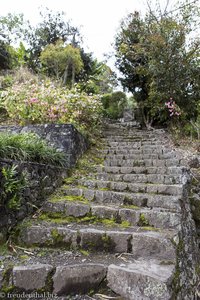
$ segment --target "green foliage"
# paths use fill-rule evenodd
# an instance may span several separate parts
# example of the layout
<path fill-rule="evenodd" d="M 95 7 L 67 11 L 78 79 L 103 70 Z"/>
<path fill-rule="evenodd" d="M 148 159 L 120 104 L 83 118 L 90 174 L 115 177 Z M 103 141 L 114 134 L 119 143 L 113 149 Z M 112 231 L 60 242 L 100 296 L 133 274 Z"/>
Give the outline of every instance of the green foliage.
<path fill-rule="evenodd" d="M 118 91 L 119 92 L 114 92 L 111 94 L 107 94 L 102 96 L 101 98 L 104 109 L 104 115 L 112 119 L 117 119 L 123 116 L 123 112 L 126 105 L 127 105 L 127 101 L 126 94 L 122 92 Z"/>
<path fill-rule="evenodd" d="M 138 226 L 148 226 L 149 225 L 149 221 L 148 221 L 143 213 L 141 213 L 140 216 L 138 224 Z"/>
<path fill-rule="evenodd" d="M 53 164 L 62 166 L 65 162 L 64 154 L 58 151 L 52 147 L 48 146 L 47 142 L 35 134 L 31 133 L 12 134 L 8 133 L 0 133 L 0 154 L 1 158 L 11 159 L 15 160 L 24 161 L 29 161 L 49 164 Z"/>
<path fill-rule="evenodd" d="M 51 44 L 47 45 L 43 51 L 41 52 L 40 59 L 42 63 L 46 68 L 50 76 L 51 74 L 55 75 L 57 79 L 61 79 L 62 76 L 63 78 L 63 82 L 64 86 L 66 84 L 69 77 L 71 78 L 71 82 L 72 86 L 74 85 L 75 81 L 75 75 L 80 72 L 83 66 L 83 63 L 81 58 L 80 51 L 79 49 L 74 47 L 71 45 L 64 46 L 64 44 L 62 40 L 58 40 L 55 44 Z"/>
<path fill-rule="evenodd" d="M 7 166 L 2 168 L 1 173 L 2 178 L 1 181 L 1 188 L 0 186 L 1 191 L 0 202 L 0 206 L 5 206 L 7 209 L 18 210 L 20 207 L 22 195 L 22 192 L 27 185 L 28 184 L 27 175 L 24 171 L 19 173 L 17 169 L 17 165 L 13 165 L 10 167 Z"/>
<path fill-rule="evenodd" d="M 42 51 L 46 46 L 51 44 L 55 45 L 58 40 L 62 40 L 66 44 L 70 44 L 74 46 L 78 45 L 80 35 L 77 27 L 71 25 L 69 20 L 66 19 L 64 12 L 54 12 L 47 8 L 46 8 L 39 12 L 42 20 L 36 27 L 29 25 L 29 27 L 26 31 L 25 41 L 26 41 L 29 47 L 29 51 L 30 55 L 29 60 L 29 65 L 32 69 L 37 70 L 40 68 L 40 60 L 39 58 Z"/>
<path fill-rule="evenodd" d="M 69 90 L 58 86 L 50 81 L 46 80 L 47 81 L 35 82 L 29 81 L 15 84 L 1 95 L 2 106 L 6 108 L 10 119 L 19 124 L 23 125 L 27 124 L 50 123 L 71 123 L 78 127 L 79 130 L 94 131 L 100 120 L 102 108 L 101 102 L 98 96 L 94 96 L 88 95 L 75 89 L 73 90 Z"/>
<path fill-rule="evenodd" d="M 171 12 L 163 11 L 158 7 L 155 12 L 151 8 L 143 19 L 138 12 L 129 15 L 122 21 L 120 30 L 116 38 L 115 46 L 116 50 L 117 66 L 124 76 L 121 79 L 122 85 L 132 92 L 136 100 L 141 108 L 146 125 L 156 122 L 163 123 L 170 119 L 165 109 L 165 103 L 171 95 L 177 104 L 184 113 L 184 117 L 188 119 L 196 116 L 196 103 L 200 98 L 199 87 L 200 83 L 198 74 L 199 72 L 199 56 L 200 44 L 199 40 L 194 38 L 193 29 L 198 28 L 199 18 L 199 10 L 194 2 L 188 3 L 180 4 L 180 8 Z"/>

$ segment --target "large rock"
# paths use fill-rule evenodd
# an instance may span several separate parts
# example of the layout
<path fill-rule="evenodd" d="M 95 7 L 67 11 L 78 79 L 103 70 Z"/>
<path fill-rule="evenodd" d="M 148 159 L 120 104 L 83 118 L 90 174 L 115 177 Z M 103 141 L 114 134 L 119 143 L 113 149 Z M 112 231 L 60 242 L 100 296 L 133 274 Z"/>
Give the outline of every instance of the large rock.
<path fill-rule="evenodd" d="M 160 265 L 156 263 L 149 261 L 136 261 L 135 263 L 122 265 L 121 266 L 111 265 L 108 268 L 107 281 L 108 279 L 108 286 L 116 293 L 122 295 L 123 299 L 130 300 L 166 300 L 171 299 L 171 290 L 169 287 L 172 281 L 174 266 L 172 265 Z"/>
<path fill-rule="evenodd" d="M 134 256 L 134 258 L 138 259 L 139 257 L 148 258 L 146 257 L 157 258 L 163 260 L 170 260 L 174 261 L 176 256 L 175 249 L 170 239 L 157 232 L 146 232 L 144 233 L 133 233 L 131 242 L 132 244 L 132 252 Z"/>
<path fill-rule="evenodd" d="M 22 289 L 26 291 L 35 291 L 40 289 L 45 288 L 46 284 L 47 284 L 48 278 L 49 273 L 53 270 L 53 266 L 46 264 L 37 264 L 39 265 L 19 266 L 15 266 L 13 269 L 13 285 L 17 288 Z"/>
<path fill-rule="evenodd" d="M 98 287 L 106 275 L 106 269 L 104 265 L 98 264 L 81 264 L 79 265 L 65 266 L 61 267 L 57 267 L 56 272 L 53 277 L 54 288 L 53 292 L 59 296 L 64 296 L 72 294 L 86 293 L 92 289 L 93 290 Z"/>

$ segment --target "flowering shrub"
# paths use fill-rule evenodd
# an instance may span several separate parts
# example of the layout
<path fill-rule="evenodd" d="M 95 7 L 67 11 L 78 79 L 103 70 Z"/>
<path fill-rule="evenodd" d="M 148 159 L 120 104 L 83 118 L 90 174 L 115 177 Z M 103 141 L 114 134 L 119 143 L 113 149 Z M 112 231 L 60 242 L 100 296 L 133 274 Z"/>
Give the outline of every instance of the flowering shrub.
<path fill-rule="evenodd" d="M 179 106 L 175 103 L 176 102 L 172 100 L 174 99 L 170 97 L 169 101 L 165 103 L 166 106 L 169 112 L 170 116 L 170 117 L 175 116 L 180 116 L 181 114 L 181 112 Z"/>
<path fill-rule="evenodd" d="M 1 93 L 1 100 L 8 113 L 9 117 L 15 122 L 21 125 L 29 124 L 48 123 L 72 123 L 80 129 L 86 130 L 91 129 L 99 122 L 102 110 L 101 100 L 98 95 L 88 95 L 75 89 L 71 90 L 57 86 L 50 81 L 43 81 L 39 83 L 31 81 L 25 81 L 27 82 L 15 84 L 5 92 Z"/>

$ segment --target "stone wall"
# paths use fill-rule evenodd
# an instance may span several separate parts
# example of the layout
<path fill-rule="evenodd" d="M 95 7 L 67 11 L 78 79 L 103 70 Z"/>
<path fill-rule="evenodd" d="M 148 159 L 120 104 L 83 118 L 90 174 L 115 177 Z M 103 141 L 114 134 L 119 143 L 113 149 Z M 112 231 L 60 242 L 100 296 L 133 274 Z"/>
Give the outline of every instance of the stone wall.
<path fill-rule="evenodd" d="M 45 125 L 34 125 L 21 127 L 19 126 L 1 126 L 0 131 L 6 131 L 14 133 L 33 132 L 38 134 L 39 136 L 48 141 L 49 145 L 53 146 L 63 152 L 64 152 L 68 160 L 67 164 L 64 168 L 32 162 L 22 162 L 10 160 L 0 159 L 0 191 L 1 193 L 3 188 L 2 183 L 2 168 L 6 166 L 9 167 L 16 164 L 19 176 L 24 170 L 28 175 L 28 180 L 29 184 L 22 193 L 19 209 L 7 209 L 4 204 L 1 207 L 1 197 L 0 200 L 0 240 L 5 237 L 9 229 L 13 228 L 16 224 L 27 216 L 32 214 L 38 208 L 39 208 L 49 195 L 58 187 L 62 184 L 63 179 L 67 174 L 67 170 L 75 164 L 77 160 L 84 152 L 88 147 L 88 142 L 76 129 L 73 125 L 69 124 L 56 125 L 54 124 L 49 124 Z"/>
<path fill-rule="evenodd" d="M 68 161 L 68 168 L 74 165 L 79 157 L 83 154 L 88 147 L 88 142 L 86 138 L 76 130 L 76 128 L 71 124 L 43 124 L 45 125 L 40 125 L 18 126 L 0 126 L 0 132 L 4 131 L 15 133 L 19 133 L 32 132 L 38 134 L 42 138 L 46 140 L 50 145 L 56 148 L 65 153 Z"/>
<path fill-rule="evenodd" d="M 0 206 L 0 232 L 5 236 L 8 230 L 14 227 L 18 222 L 22 220 L 27 216 L 33 213 L 56 188 L 62 184 L 63 179 L 67 173 L 67 169 L 57 167 L 48 165 L 34 163 L 14 161 L 10 160 L 0 160 L 0 175 L 3 167 L 10 167 L 13 165 L 17 166 L 17 174 L 16 179 L 18 179 L 22 172 L 26 172 L 28 179 L 28 185 L 21 193 L 20 202 L 19 208 L 9 208 L 4 205 Z M 0 187 L 1 194 L 3 190 L 2 178 L 0 178 L 1 182 Z"/>

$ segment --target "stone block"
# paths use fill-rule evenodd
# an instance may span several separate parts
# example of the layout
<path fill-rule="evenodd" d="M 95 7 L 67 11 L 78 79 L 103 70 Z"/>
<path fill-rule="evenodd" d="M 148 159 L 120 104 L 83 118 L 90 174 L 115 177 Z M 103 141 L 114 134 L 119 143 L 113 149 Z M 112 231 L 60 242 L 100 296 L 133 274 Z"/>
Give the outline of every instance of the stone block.
<path fill-rule="evenodd" d="M 163 260 L 170 260 L 174 261 L 176 256 L 175 250 L 173 245 L 170 240 L 164 237 L 160 234 L 152 231 L 153 232 L 137 233 L 133 233 L 131 242 L 132 244 L 132 252 L 135 258 L 136 259 L 140 258 L 144 258 L 146 259 L 149 257 L 158 259 Z"/>
<path fill-rule="evenodd" d="M 106 276 L 106 267 L 101 264 L 94 264 L 80 264 L 69 266 L 57 267 L 56 272 L 53 277 L 53 292 L 59 296 L 64 296 L 72 294 L 82 294 L 90 292 L 91 290 L 95 290 L 100 284 Z"/>
<path fill-rule="evenodd" d="M 139 214 L 136 210 L 125 208 L 119 210 L 119 215 L 121 219 L 121 221 L 127 221 L 132 225 L 137 225 L 137 224 L 139 221 Z"/>
<path fill-rule="evenodd" d="M 66 216 L 81 217 L 83 217 L 87 215 L 90 211 L 90 206 L 86 204 L 77 203 L 69 202 L 70 203 L 66 202 L 64 208 L 65 208 L 65 212 L 64 210 Z"/>
<path fill-rule="evenodd" d="M 121 295 L 122 299 L 133 300 L 139 299 L 146 300 L 164 300 L 171 299 L 172 293 L 170 286 L 172 282 L 174 266 L 170 265 L 164 266 L 153 263 L 149 261 L 144 262 L 140 261 L 136 262 L 132 264 L 126 264 L 123 266 L 110 265 L 108 268 L 107 281 L 108 279 L 108 286 L 117 294 Z"/>
<path fill-rule="evenodd" d="M 94 215 L 98 217 L 99 218 L 104 219 L 102 218 L 111 219 L 116 219 L 118 215 L 118 209 L 106 206 L 92 206 L 91 209 L 92 215 Z"/>
<path fill-rule="evenodd" d="M 21 289 L 27 291 L 36 291 L 38 290 L 46 287 L 48 277 L 49 273 L 53 270 L 53 266 L 46 264 L 36 264 L 38 265 L 19 266 L 15 266 L 13 269 L 13 274 L 12 272 L 13 280 L 13 284 L 16 288 Z"/>

